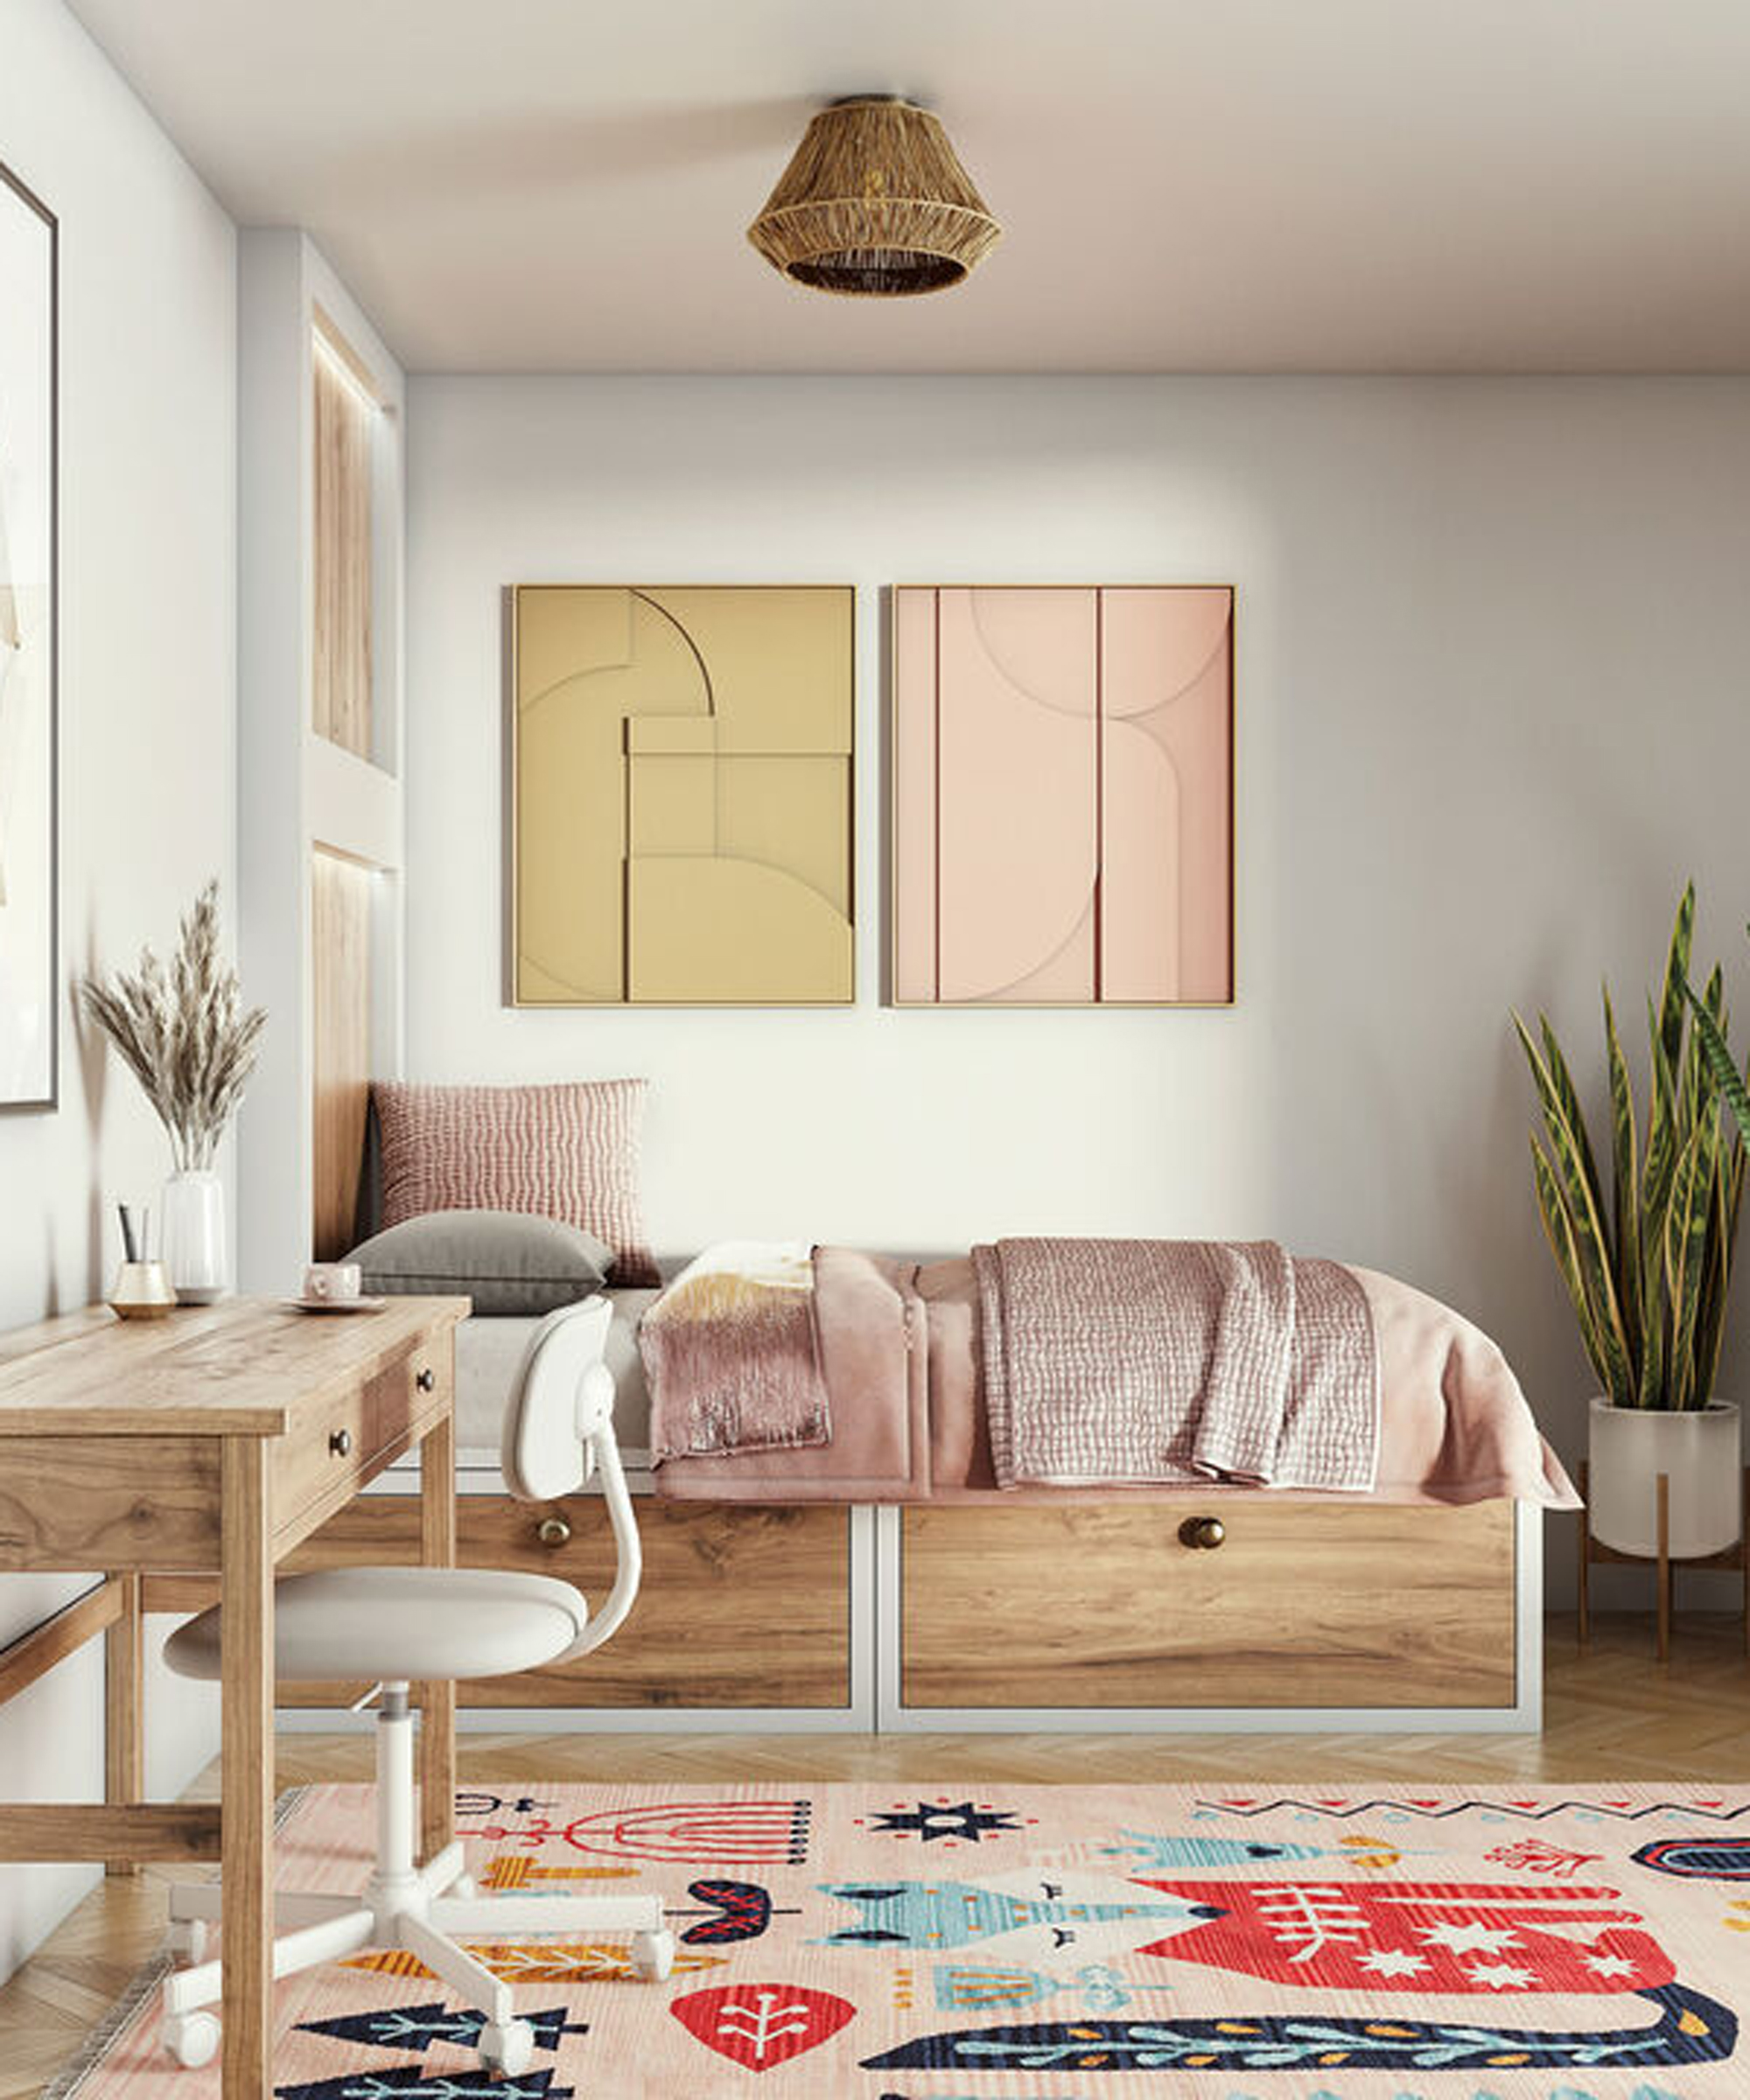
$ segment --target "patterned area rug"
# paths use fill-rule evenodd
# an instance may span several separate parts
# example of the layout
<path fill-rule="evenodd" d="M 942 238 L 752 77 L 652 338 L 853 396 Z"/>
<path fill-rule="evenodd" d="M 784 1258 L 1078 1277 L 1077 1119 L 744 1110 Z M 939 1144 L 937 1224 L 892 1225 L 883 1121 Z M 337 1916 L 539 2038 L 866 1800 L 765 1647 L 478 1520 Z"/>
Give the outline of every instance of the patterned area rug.
<path fill-rule="evenodd" d="M 903 1788 L 802 1784 L 704 1790 L 541 1787 L 461 1794 L 458 1816 L 483 1891 L 657 1888 L 682 1942 L 676 1974 L 660 1985 L 632 1978 L 622 1945 L 549 1942 L 481 1946 L 538 2032 L 535 2068 L 492 2083 L 468 2049 L 479 2023 L 404 1953 L 367 1953 L 279 1986 L 276 2092 L 290 2100 L 717 2100 L 755 2094 L 794 2100 L 1747 2100 L 1750 2044 L 1739 2025 L 1750 1999 L 1750 1790 L 1626 1786 L 1470 1797 L 1460 1792 L 1142 1787 Z M 157 2048 L 158 2001 L 145 1978 L 56 2100 L 200 2100 L 219 2091 L 218 2069 L 181 2072 Z M 365 1873 L 372 1831 L 368 1789 L 323 1786 L 298 1798 L 279 1838 L 287 1886 L 353 1888 Z"/>

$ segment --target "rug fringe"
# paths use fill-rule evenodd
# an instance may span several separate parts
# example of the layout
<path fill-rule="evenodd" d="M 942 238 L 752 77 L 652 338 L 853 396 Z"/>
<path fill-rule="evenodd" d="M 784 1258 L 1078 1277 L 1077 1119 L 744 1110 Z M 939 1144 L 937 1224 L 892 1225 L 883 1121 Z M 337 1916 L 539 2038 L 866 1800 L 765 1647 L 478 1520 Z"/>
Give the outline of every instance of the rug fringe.
<path fill-rule="evenodd" d="M 148 1958 L 89 2034 L 77 2053 L 52 2077 L 38 2096 L 38 2100 L 71 2100 L 98 2068 L 146 2000 L 157 1992 L 173 1964 L 172 1956 L 162 1951 Z M 273 1820 L 274 1834 L 278 1835 L 298 1805 L 312 1789 L 306 1785 L 286 1788 L 276 1799 Z"/>
<path fill-rule="evenodd" d="M 146 1999 L 155 1993 L 172 1966 L 172 1957 L 163 1952 L 152 1957 L 137 1973 L 88 2037 L 77 2054 L 52 2077 L 39 2096 L 39 2100 L 73 2100 L 73 2096 L 98 2068 Z"/>

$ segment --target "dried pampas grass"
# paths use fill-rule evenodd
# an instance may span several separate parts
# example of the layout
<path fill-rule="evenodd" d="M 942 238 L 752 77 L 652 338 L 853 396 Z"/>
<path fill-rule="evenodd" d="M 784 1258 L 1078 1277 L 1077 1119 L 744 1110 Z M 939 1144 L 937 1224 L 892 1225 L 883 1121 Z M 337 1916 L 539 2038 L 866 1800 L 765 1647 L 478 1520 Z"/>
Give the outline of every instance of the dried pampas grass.
<path fill-rule="evenodd" d="M 209 1169 L 253 1069 L 267 1015 L 262 1008 L 242 1011 L 239 978 L 220 955 L 217 879 L 207 884 L 181 923 L 178 947 L 167 970 L 149 946 L 142 951 L 137 974 L 117 972 L 108 979 L 86 978 L 80 987 L 85 1014 L 106 1034 L 136 1076 L 169 1137 L 177 1172 Z"/>

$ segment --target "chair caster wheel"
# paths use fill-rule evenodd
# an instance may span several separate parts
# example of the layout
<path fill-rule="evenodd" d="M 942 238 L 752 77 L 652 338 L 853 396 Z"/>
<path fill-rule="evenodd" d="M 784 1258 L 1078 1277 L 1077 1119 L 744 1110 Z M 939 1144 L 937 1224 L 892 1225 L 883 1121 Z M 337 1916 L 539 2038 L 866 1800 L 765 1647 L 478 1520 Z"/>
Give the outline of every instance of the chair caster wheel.
<path fill-rule="evenodd" d="M 631 1960 L 634 1972 L 644 1981 L 666 1981 L 672 1973 L 676 1954 L 676 1942 L 674 1935 L 665 1928 L 652 1932 L 641 1932 L 635 1936 L 632 1945 Z"/>
<path fill-rule="evenodd" d="M 519 2020 L 502 2025 L 487 2022 L 481 2028 L 477 2047 L 482 2068 L 514 2078 L 529 2069 L 533 2061 L 535 2044 L 534 2030 L 528 2022 Z"/>
<path fill-rule="evenodd" d="M 164 2046 L 181 2067 L 191 2069 L 199 2068 L 212 2062 L 220 2048 L 220 2029 L 219 2020 L 209 2012 L 199 2011 L 181 2015 L 167 2015 L 162 2023 L 161 2038 Z"/>
<path fill-rule="evenodd" d="M 200 1965 L 206 1957 L 210 1929 L 205 1921 L 171 1919 L 167 1932 L 167 1950 L 174 1961 L 182 1965 Z"/>

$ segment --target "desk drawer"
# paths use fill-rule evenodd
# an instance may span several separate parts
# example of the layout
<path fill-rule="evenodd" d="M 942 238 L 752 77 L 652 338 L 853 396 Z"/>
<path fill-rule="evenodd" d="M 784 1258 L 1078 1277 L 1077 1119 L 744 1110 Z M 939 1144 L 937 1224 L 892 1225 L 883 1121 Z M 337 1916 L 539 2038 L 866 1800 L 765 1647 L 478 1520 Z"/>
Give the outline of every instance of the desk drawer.
<path fill-rule="evenodd" d="M 452 1377 L 452 1355 L 445 1336 L 437 1344 L 416 1345 L 365 1384 L 315 1409 L 299 1434 L 281 1439 L 275 1447 L 274 1502 L 276 1533 L 302 1536 L 407 1448 L 416 1423 L 448 1404 Z"/>
<path fill-rule="evenodd" d="M 907 1712 L 961 1708 L 1490 1707 L 1511 1705 L 1515 1695 L 1516 1557 L 1513 1504 L 1502 1501 L 1456 1509 L 1226 1497 L 1206 1504 L 1125 1502 L 1062 1508 L 910 1508 L 902 1516 L 901 1700 Z M 1180 1525 L 1206 1513 L 1221 1517 L 1226 1538 L 1214 1550 L 1184 1543 Z"/>

